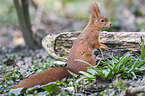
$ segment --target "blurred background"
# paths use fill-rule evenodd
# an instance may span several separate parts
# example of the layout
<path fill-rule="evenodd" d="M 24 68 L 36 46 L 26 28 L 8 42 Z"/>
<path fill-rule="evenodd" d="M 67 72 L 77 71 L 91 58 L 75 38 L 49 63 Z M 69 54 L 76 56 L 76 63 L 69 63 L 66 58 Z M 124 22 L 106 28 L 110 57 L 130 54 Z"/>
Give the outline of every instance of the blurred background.
<path fill-rule="evenodd" d="M 32 27 L 33 34 L 39 34 L 35 36 L 43 38 L 42 37 L 47 35 L 48 34 L 58 34 L 58 33 L 67 31 L 68 32 L 81 31 L 85 27 L 88 22 L 90 16 L 90 12 L 89 10 L 91 1 L 97 1 L 99 4 L 101 12 L 103 15 L 108 17 L 112 23 L 112 27 L 106 31 L 115 32 L 124 31 L 128 32 L 141 31 L 145 32 L 145 1 L 143 0 L 28 0 L 29 6 L 29 14 Z M 19 45 L 25 47 L 25 41 L 22 33 L 20 27 L 16 10 L 14 4 L 13 0 L 1 0 L 0 7 L 0 53 L 3 53 L 4 50 L 8 48 L 14 48 Z M 18 0 L 19 2 L 22 0 Z"/>

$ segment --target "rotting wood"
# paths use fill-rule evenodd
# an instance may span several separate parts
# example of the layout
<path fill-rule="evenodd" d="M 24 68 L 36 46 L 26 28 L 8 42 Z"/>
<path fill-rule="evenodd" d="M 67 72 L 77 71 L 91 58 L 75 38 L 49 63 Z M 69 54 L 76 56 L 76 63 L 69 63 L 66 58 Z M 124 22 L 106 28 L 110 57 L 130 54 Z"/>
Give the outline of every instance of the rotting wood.
<path fill-rule="evenodd" d="M 120 51 L 123 50 L 127 50 L 140 51 L 140 46 L 139 44 L 141 35 L 145 40 L 145 32 L 108 32 L 104 31 L 102 32 L 101 33 L 101 38 L 100 36 L 101 43 L 103 43 L 108 46 L 111 50 L 114 50 L 119 49 Z M 43 46 L 47 51 L 53 58 L 63 60 L 67 60 L 67 57 L 74 41 L 78 36 L 80 33 L 80 31 L 76 32 L 64 32 L 57 35 L 49 35 L 43 38 L 42 43 Z"/>

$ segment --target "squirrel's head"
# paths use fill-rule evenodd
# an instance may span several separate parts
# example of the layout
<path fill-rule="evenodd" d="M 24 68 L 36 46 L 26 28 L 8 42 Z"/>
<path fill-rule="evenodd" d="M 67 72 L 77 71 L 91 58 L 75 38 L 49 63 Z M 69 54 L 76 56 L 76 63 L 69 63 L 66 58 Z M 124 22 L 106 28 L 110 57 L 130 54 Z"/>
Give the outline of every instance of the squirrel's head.
<path fill-rule="evenodd" d="M 92 26 L 96 27 L 101 30 L 107 29 L 111 26 L 111 22 L 109 20 L 106 16 L 102 16 L 101 14 L 97 3 L 91 3 L 91 10 L 90 8 L 91 13 L 91 17 L 90 21 L 91 25 Z"/>

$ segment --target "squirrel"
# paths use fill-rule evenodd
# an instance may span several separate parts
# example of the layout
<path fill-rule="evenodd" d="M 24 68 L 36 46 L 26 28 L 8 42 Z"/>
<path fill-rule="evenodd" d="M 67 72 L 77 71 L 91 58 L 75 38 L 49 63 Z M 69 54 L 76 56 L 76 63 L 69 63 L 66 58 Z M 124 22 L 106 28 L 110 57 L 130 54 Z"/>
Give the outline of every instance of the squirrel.
<path fill-rule="evenodd" d="M 87 26 L 86 26 L 82 32 L 74 42 L 69 55 L 68 58 L 67 66 L 65 67 L 54 67 L 41 73 L 36 74 L 31 76 L 26 79 L 22 80 L 18 85 L 14 86 L 14 89 L 18 88 L 27 87 L 27 88 L 32 87 L 36 85 L 43 85 L 48 83 L 58 81 L 56 80 L 61 80 L 62 78 L 71 76 L 71 74 L 67 71 L 69 70 L 74 73 L 79 74 L 79 71 L 87 71 L 87 67 L 89 67 L 90 66 L 82 62 L 74 60 L 77 59 L 79 59 L 85 61 L 89 63 L 93 66 L 97 65 L 96 64 L 95 58 L 93 56 L 93 49 L 96 48 L 102 48 L 106 50 L 108 50 L 108 47 L 105 45 L 100 43 L 100 38 L 101 30 L 107 29 L 111 26 L 111 22 L 109 20 L 106 16 L 102 16 L 99 9 L 98 5 L 95 1 L 95 3 L 91 3 L 90 12 L 91 10 L 91 16 Z"/>

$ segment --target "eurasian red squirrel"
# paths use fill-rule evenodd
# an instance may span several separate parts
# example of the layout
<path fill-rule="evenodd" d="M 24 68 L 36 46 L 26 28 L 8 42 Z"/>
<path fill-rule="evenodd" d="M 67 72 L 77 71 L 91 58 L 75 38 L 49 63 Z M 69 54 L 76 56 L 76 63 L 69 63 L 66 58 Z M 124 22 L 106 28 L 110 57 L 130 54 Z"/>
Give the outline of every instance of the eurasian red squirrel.
<path fill-rule="evenodd" d="M 24 87 L 32 87 L 36 85 L 42 85 L 46 84 L 50 82 L 55 82 L 53 81 L 59 80 L 65 77 L 71 76 L 71 74 L 67 71 L 69 70 L 77 74 L 78 74 L 79 71 L 87 71 L 87 67 L 89 67 L 90 66 L 84 63 L 79 61 L 75 61 L 75 59 L 79 59 L 85 61 L 89 63 L 93 66 L 97 65 L 96 64 L 95 59 L 93 56 L 93 49 L 96 48 L 103 48 L 106 50 L 108 50 L 107 46 L 103 44 L 100 43 L 100 38 L 101 30 L 108 28 L 111 26 L 111 22 L 109 21 L 107 17 L 101 15 L 100 12 L 99 8 L 97 4 L 98 3 L 91 3 L 91 10 L 90 8 L 91 13 L 91 17 L 88 24 L 82 32 L 74 42 L 69 55 L 68 58 L 68 62 L 66 67 L 54 67 L 41 73 L 34 75 L 31 76 L 26 79 L 22 80 L 18 85 L 14 86 L 14 89 Z"/>

